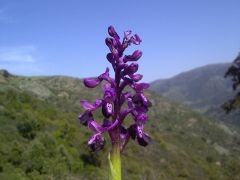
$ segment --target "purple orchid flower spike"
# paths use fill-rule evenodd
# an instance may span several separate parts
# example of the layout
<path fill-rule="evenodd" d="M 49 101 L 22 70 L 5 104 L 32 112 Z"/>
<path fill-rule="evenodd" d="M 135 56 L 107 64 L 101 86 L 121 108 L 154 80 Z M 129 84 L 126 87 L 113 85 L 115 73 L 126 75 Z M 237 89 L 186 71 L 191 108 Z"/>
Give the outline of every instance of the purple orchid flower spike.
<path fill-rule="evenodd" d="M 139 67 L 136 62 L 142 57 L 142 51 L 136 49 L 131 55 L 124 55 L 125 49 L 132 44 L 139 45 L 142 41 L 140 37 L 136 34 L 131 36 L 132 31 L 125 31 L 122 43 L 119 35 L 115 30 L 113 26 L 109 26 L 108 31 L 109 37 L 104 40 L 110 51 L 106 57 L 113 67 L 115 78 L 111 78 L 109 72 L 109 68 L 102 74 L 95 78 L 84 79 L 84 85 L 89 88 L 95 88 L 105 81 L 106 82 L 103 89 L 103 99 L 98 99 L 93 103 L 86 101 L 81 101 L 80 105 L 84 107 L 85 111 L 79 118 L 81 124 L 88 127 L 93 133 L 93 135 L 88 144 L 92 151 L 97 151 L 103 149 L 105 144 L 104 133 L 108 133 L 111 139 L 112 149 L 110 159 L 111 166 L 114 175 L 113 179 L 117 180 L 121 179 L 121 165 L 120 156 L 130 139 L 136 140 L 140 146 L 147 146 L 151 141 L 150 136 L 144 132 L 144 124 L 149 120 L 147 113 L 152 104 L 148 98 L 144 95 L 143 91 L 149 88 L 149 83 L 137 83 L 142 79 L 142 75 L 136 73 Z M 99 123 L 94 117 L 93 112 L 101 107 L 103 116 L 104 116 L 103 123 Z M 132 115 L 132 124 L 128 127 L 124 127 L 123 122 L 128 115 Z M 124 92 L 126 86 L 133 90 Z"/>

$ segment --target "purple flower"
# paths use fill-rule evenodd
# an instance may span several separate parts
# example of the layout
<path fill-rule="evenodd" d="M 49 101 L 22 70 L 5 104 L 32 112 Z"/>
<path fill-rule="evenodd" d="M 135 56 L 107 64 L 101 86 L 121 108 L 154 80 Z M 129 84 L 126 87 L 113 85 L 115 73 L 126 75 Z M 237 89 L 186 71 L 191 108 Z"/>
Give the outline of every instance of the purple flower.
<path fill-rule="evenodd" d="M 138 70 L 139 66 L 136 62 L 141 58 L 142 52 L 139 50 L 134 51 L 131 55 L 124 55 L 125 49 L 132 44 L 139 45 L 142 41 L 140 37 L 136 34 L 131 36 L 131 31 L 125 31 L 122 43 L 118 34 L 112 25 L 108 29 L 109 37 L 104 40 L 110 51 L 106 57 L 113 67 L 115 78 L 111 78 L 107 67 L 104 73 L 95 78 L 89 78 L 84 80 L 84 85 L 89 88 L 94 88 L 100 85 L 104 80 L 106 82 L 103 87 L 103 95 L 102 99 L 98 99 L 93 103 L 86 101 L 81 101 L 80 104 L 84 107 L 85 111 L 79 118 L 81 124 L 88 127 L 94 134 L 88 143 L 89 147 L 94 151 L 100 150 L 104 147 L 105 141 L 103 135 L 107 132 L 111 138 L 112 144 L 119 143 L 122 152 L 130 139 L 136 139 L 139 145 L 145 146 L 151 142 L 150 136 L 144 132 L 144 125 L 148 120 L 149 118 L 147 114 L 148 110 L 152 105 L 149 99 L 144 95 L 143 91 L 149 88 L 149 83 L 137 83 L 144 77 L 140 74 L 135 74 Z M 100 108 L 102 109 L 103 119 L 103 123 L 99 123 L 94 117 L 93 112 Z M 124 121 L 127 116 L 132 116 L 132 124 L 128 127 L 124 127 Z M 127 86 L 131 88 L 131 91 L 124 91 Z"/>
<path fill-rule="evenodd" d="M 104 136 L 103 138 L 101 134 L 95 134 L 88 142 L 88 144 L 92 151 L 97 151 L 103 149 L 104 145 L 105 145 L 105 141 Z"/>
<path fill-rule="evenodd" d="M 137 140 L 139 144 L 139 145 L 144 146 L 148 145 L 151 141 L 151 139 L 149 135 L 143 132 L 143 125 L 135 125 L 137 124 L 130 126 L 128 130 L 130 135 L 133 138 L 131 139 L 136 139 L 137 137 Z"/>
<path fill-rule="evenodd" d="M 136 34 L 135 35 L 131 37 L 131 42 L 136 45 L 139 45 L 142 41 L 140 37 Z"/>
<path fill-rule="evenodd" d="M 124 62 L 132 61 L 136 61 L 140 59 L 142 55 L 142 52 L 138 50 L 134 51 L 132 55 L 128 55 L 124 57 Z"/>

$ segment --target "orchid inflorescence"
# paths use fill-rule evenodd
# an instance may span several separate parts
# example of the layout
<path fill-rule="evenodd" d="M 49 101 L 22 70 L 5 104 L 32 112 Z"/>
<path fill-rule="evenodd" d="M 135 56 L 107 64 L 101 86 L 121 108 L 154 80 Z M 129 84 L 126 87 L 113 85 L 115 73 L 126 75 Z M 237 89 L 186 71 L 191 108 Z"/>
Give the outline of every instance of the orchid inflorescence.
<path fill-rule="evenodd" d="M 88 144 L 92 151 L 96 151 L 104 148 L 105 140 L 102 134 L 107 132 L 109 133 L 112 143 L 120 143 L 121 153 L 123 150 L 130 138 L 136 139 L 141 146 L 146 146 L 152 139 L 143 131 L 145 122 L 149 119 L 147 113 L 148 109 L 151 105 L 151 103 L 147 97 L 143 94 L 143 90 L 148 89 L 150 85 L 147 83 L 137 83 L 144 77 L 140 74 L 136 74 L 139 65 L 135 62 L 142 56 L 142 52 L 138 50 L 134 51 L 131 55 L 125 55 L 123 54 L 126 48 L 132 44 L 139 45 L 141 42 L 141 38 L 136 34 L 131 36 L 131 31 L 124 32 L 124 36 L 122 42 L 120 42 L 120 38 L 112 25 L 108 29 L 108 33 L 111 37 L 105 39 L 106 44 L 110 50 L 106 57 L 111 64 L 115 73 L 115 78 L 111 78 L 109 74 L 109 68 L 106 68 L 105 72 L 96 78 L 90 78 L 84 79 L 84 85 L 89 88 L 96 88 L 101 82 L 106 81 L 103 90 L 104 94 L 102 99 L 97 99 L 93 104 L 87 101 L 81 101 L 80 104 L 84 107 L 85 111 L 79 118 L 82 125 L 86 126 L 95 133 L 88 142 Z M 104 117 L 103 123 L 101 124 L 96 121 L 93 116 L 93 111 L 102 108 L 102 113 Z M 134 123 L 127 128 L 125 128 L 123 124 L 124 120 L 130 113 L 133 117 Z M 128 91 L 124 92 L 125 87 L 129 87 Z"/>

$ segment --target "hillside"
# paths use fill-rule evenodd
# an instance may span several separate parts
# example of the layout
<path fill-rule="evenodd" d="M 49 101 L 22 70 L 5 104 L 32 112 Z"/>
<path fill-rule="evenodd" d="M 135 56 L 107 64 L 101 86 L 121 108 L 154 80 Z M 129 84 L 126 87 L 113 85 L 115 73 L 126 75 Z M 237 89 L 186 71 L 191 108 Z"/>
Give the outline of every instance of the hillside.
<path fill-rule="evenodd" d="M 228 115 L 227 116 L 220 106 L 226 101 L 231 98 L 235 95 L 232 90 L 232 86 L 231 79 L 225 79 L 224 75 L 230 64 L 226 63 L 227 64 L 214 64 L 205 66 L 188 71 L 175 76 L 169 79 L 158 80 L 151 83 L 151 90 L 160 94 L 172 100 L 182 103 L 191 107 L 209 116 L 226 121 L 231 123 L 240 124 L 239 120 L 240 112 L 234 112 Z"/>
<path fill-rule="evenodd" d="M 108 170 L 107 161 L 107 153 L 110 147 L 108 142 L 104 150 L 97 153 L 91 153 L 87 147 L 87 141 L 92 134 L 86 128 L 79 125 L 77 117 L 83 110 L 79 105 L 79 100 L 85 99 L 90 100 L 100 96 L 101 89 L 90 90 L 83 87 L 81 79 L 60 76 L 44 77 L 23 77 L 12 75 L 6 71 L 0 71 L 0 179 L 27 180 L 74 179 L 107 179 Z M 146 127 L 146 131 L 152 136 L 154 142 L 145 148 L 138 146 L 133 140 L 129 143 L 123 155 L 123 180 L 146 179 L 150 180 L 169 179 L 217 179 L 240 179 L 240 130 L 235 127 L 228 126 L 220 122 L 205 117 L 179 104 L 174 103 L 156 94 L 149 92 L 145 94 L 151 99 L 153 106 L 150 112 L 150 120 Z M 102 117 L 98 114 L 99 119 Z"/>

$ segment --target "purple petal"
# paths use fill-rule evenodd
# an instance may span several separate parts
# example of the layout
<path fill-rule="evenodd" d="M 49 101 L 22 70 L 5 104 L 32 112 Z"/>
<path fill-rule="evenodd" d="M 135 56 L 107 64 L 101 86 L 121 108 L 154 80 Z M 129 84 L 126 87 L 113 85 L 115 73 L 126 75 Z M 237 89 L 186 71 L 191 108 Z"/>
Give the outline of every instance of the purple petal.
<path fill-rule="evenodd" d="M 143 126 L 144 128 L 143 124 L 139 125 L 136 125 L 136 133 L 137 137 L 142 138 L 144 133 L 143 130 Z"/>
<path fill-rule="evenodd" d="M 110 88 L 111 90 L 111 85 L 108 83 L 107 82 L 104 86 L 104 92 L 109 90 Z"/>
<path fill-rule="evenodd" d="M 137 50 L 135 51 L 134 51 L 132 55 L 128 55 L 124 57 L 124 61 L 125 63 L 129 61 L 136 61 L 140 59 L 142 55 L 142 51 Z"/>
<path fill-rule="evenodd" d="M 107 129 L 107 131 L 110 131 L 120 125 L 120 122 L 117 118 Z"/>
<path fill-rule="evenodd" d="M 86 111 L 81 115 L 79 116 L 80 124 L 85 125 L 83 126 L 87 126 L 89 121 L 93 120 L 93 116 L 91 112 L 87 111 Z"/>
<path fill-rule="evenodd" d="M 94 105 L 93 105 L 87 101 L 80 101 L 80 105 L 82 106 L 87 110 L 91 110 L 95 108 Z"/>
<path fill-rule="evenodd" d="M 96 99 L 95 103 L 94 104 L 95 109 L 99 108 L 102 104 L 103 101 L 100 99 Z"/>
<path fill-rule="evenodd" d="M 106 57 L 110 63 L 113 63 L 114 61 L 114 55 L 112 53 L 108 53 Z"/>
<path fill-rule="evenodd" d="M 148 120 L 148 115 L 144 113 L 140 113 L 135 116 L 135 120 L 136 122 L 141 124 Z"/>
<path fill-rule="evenodd" d="M 133 109 L 134 108 L 132 98 L 127 98 L 128 103 L 128 107 L 129 109 Z"/>
<path fill-rule="evenodd" d="M 97 87 L 100 83 L 101 82 L 97 79 L 84 79 L 84 85 L 89 88 L 93 88 Z"/>
<path fill-rule="evenodd" d="M 120 86 L 120 93 L 127 85 L 132 86 L 133 82 L 133 80 L 129 78 L 125 77 L 121 78 L 123 79 L 123 81 Z"/>
<path fill-rule="evenodd" d="M 118 68 L 122 69 L 128 66 L 124 61 L 123 58 L 119 58 L 118 61 Z"/>
<path fill-rule="evenodd" d="M 152 105 L 148 98 L 143 95 L 145 94 L 141 93 L 140 94 L 143 104 L 144 105 L 148 107 L 151 107 Z"/>
<path fill-rule="evenodd" d="M 139 114 L 142 113 L 147 113 L 148 112 L 148 108 L 145 106 L 138 106 L 140 107 L 135 107 L 134 110 L 135 111 Z"/>
<path fill-rule="evenodd" d="M 97 133 L 101 133 L 105 130 L 104 129 L 100 124 L 93 120 L 91 121 L 89 121 L 88 126 L 91 130 Z"/>
<path fill-rule="evenodd" d="M 104 98 L 105 101 L 108 102 L 113 102 L 114 101 L 116 97 L 116 93 L 115 93 L 114 89 L 110 89 L 112 90 L 105 91 Z"/>
<path fill-rule="evenodd" d="M 120 99 L 121 105 L 123 105 L 127 99 L 127 98 L 131 97 L 129 98 L 132 98 L 131 92 L 127 91 L 129 92 L 122 93 Z"/>
<path fill-rule="evenodd" d="M 132 31 L 130 30 L 126 31 L 124 33 L 124 38 L 125 40 L 129 40 L 131 38 L 129 36 L 131 35 Z"/>
<path fill-rule="evenodd" d="M 123 74 L 124 75 L 131 75 L 135 73 L 136 71 L 137 73 L 138 68 L 138 64 L 136 63 L 132 63 L 124 69 Z"/>
<path fill-rule="evenodd" d="M 118 34 L 116 32 L 113 26 L 109 26 L 108 31 L 109 35 L 114 38 L 119 40 L 120 38 Z"/>
<path fill-rule="evenodd" d="M 117 43 L 115 39 L 111 38 L 106 38 L 105 41 L 106 45 L 109 47 L 110 51 L 114 54 L 118 54 L 117 45 Z"/>
<path fill-rule="evenodd" d="M 139 50 L 135 50 L 132 55 L 132 59 L 136 60 L 140 59 L 143 53 L 141 53 L 143 52 Z"/>
<path fill-rule="evenodd" d="M 124 126 L 120 126 L 120 138 L 122 139 L 126 139 L 126 138 L 128 135 L 128 131 Z"/>
<path fill-rule="evenodd" d="M 138 83 L 140 84 L 136 83 L 133 85 L 133 89 L 137 91 L 138 92 L 140 92 L 144 90 L 149 88 L 151 86 L 147 83 Z"/>
<path fill-rule="evenodd" d="M 110 84 L 106 83 L 104 86 L 104 100 L 107 102 L 113 102 L 116 98 L 116 93 L 114 88 L 111 88 Z"/>
<path fill-rule="evenodd" d="M 143 125 L 139 125 L 137 126 L 136 127 L 136 134 L 139 145 L 144 146 L 148 145 L 151 141 L 151 139 L 149 135 L 143 132 Z"/>
<path fill-rule="evenodd" d="M 132 35 L 131 41 L 133 44 L 138 45 L 143 41 L 141 39 L 136 33 L 133 37 Z"/>
<path fill-rule="evenodd" d="M 132 109 L 128 108 L 120 112 L 119 119 L 121 121 L 123 121 L 126 117 L 128 114 L 132 112 Z"/>
<path fill-rule="evenodd" d="M 128 132 L 131 138 L 134 139 L 136 138 L 136 126 L 137 128 L 136 124 L 131 125 L 128 129 Z"/>
<path fill-rule="evenodd" d="M 151 107 L 152 105 L 148 98 L 143 95 L 145 94 L 142 93 L 138 93 L 134 95 L 132 99 L 133 99 L 133 102 L 136 106 L 141 107 L 139 106 Z"/>
<path fill-rule="evenodd" d="M 113 87 L 117 86 L 115 84 L 114 78 L 113 80 L 109 75 L 109 68 L 107 67 L 105 72 L 99 76 L 98 77 L 99 80 L 101 81 L 105 80 L 109 82 L 110 83 L 112 87 Z"/>
<path fill-rule="evenodd" d="M 91 139 L 88 141 L 88 145 L 91 149 L 91 150 L 95 152 L 96 151 L 103 149 L 103 148 L 105 144 L 104 136 L 103 138 L 100 134 L 97 134 L 93 135 Z"/>
<path fill-rule="evenodd" d="M 98 99 L 97 99 L 94 104 L 92 104 L 87 101 L 80 101 L 80 105 L 84 107 L 85 109 L 89 111 L 93 111 L 100 107 L 102 104 L 102 100 Z"/>
<path fill-rule="evenodd" d="M 152 140 L 151 139 L 149 135 L 145 133 L 143 133 L 142 137 L 137 137 L 137 138 L 139 145 L 143 146 L 147 146 L 150 142 L 151 143 Z"/>
<path fill-rule="evenodd" d="M 134 81 L 137 82 L 141 80 L 143 76 L 144 75 L 138 74 L 133 74 L 128 76 Z"/>
<path fill-rule="evenodd" d="M 138 126 L 135 124 L 133 125 L 131 125 L 128 129 L 129 134 L 133 140 L 134 139 L 137 137 L 137 138 L 139 145 L 143 146 L 147 146 L 151 141 L 151 139 L 149 135 L 143 132 L 143 125 Z"/>
<path fill-rule="evenodd" d="M 98 77 L 99 80 L 104 80 L 109 77 L 109 68 L 107 67 L 104 73 L 99 76 Z"/>

